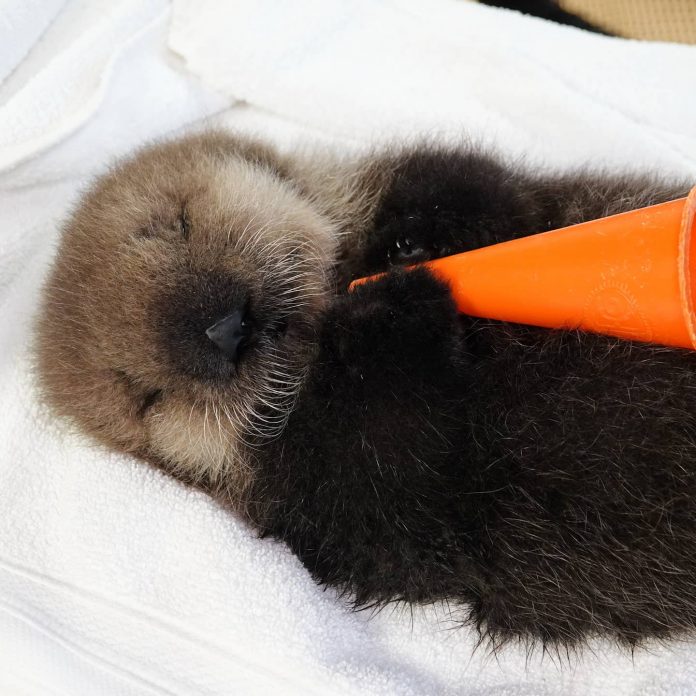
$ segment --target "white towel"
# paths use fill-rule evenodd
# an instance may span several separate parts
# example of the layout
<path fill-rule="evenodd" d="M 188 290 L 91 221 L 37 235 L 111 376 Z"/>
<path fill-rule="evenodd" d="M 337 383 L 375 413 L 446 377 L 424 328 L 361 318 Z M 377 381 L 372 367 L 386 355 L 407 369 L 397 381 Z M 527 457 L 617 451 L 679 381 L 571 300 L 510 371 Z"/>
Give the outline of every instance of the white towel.
<path fill-rule="evenodd" d="M 463 130 L 514 152 L 562 166 L 581 163 L 654 167 L 690 173 L 696 171 L 696 130 L 693 105 L 696 82 L 696 53 L 693 47 L 612 39 L 518 14 L 455 0 L 258 0 L 225 4 L 214 0 L 176 0 L 169 45 L 183 57 L 188 67 L 217 89 L 323 133 L 355 141 L 416 134 L 461 136 Z"/>
<path fill-rule="evenodd" d="M 46 31 L 65 4 L 65 0 L 6 0 L 0 7 L 0 81 L 5 80 L 23 60 L 42 35 Z"/>
<path fill-rule="evenodd" d="M 18 61 L 0 87 L 0 634 L 0 695 L 122 695 L 336 694 L 677 695 L 696 693 L 696 643 L 676 643 L 628 655 L 601 641 L 565 664 L 511 646 L 495 658 L 474 647 L 475 635 L 455 625 L 443 607 L 387 609 L 375 616 L 351 613 L 335 595 L 317 588 L 295 558 L 280 544 L 255 539 L 246 527 L 203 496 L 132 460 L 107 454 L 75 434 L 65 434 L 43 413 L 33 392 L 28 357 L 29 327 L 36 308 L 38 288 L 52 254 L 59 222 L 89 177 L 118 155 L 154 136 L 176 131 L 194 122 L 222 122 L 270 137 L 285 145 L 299 137 L 360 144 L 374 138 L 424 133 L 456 138 L 462 129 L 538 161 L 565 166 L 591 160 L 609 166 L 647 166 L 696 177 L 695 48 L 605 38 L 456 0 L 411 0 L 176 1 L 166 49 L 169 9 L 166 0 L 82 2 L 75 0 L 42 15 L 46 30 L 35 46 L 28 40 L 5 54 Z"/>

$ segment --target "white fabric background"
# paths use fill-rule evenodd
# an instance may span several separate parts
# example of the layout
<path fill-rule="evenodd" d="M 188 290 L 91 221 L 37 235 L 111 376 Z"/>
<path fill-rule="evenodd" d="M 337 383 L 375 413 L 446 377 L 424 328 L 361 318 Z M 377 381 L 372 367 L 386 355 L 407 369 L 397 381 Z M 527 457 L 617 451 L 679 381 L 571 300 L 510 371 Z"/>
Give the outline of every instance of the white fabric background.
<path fill-rule="evenodd" d="M 457 629 L 442 607 L 385 610 L 377 616 L 349 613 L 333 593 L 319 590 L 283 546 L 255 539 L 243 525 L 206 499 L 136 462 L 104 453 L 77 435 L 63 432 L 42 412 L 33 392 L 29 356 L 30 331 L 40 284 L 54 250 L 60 222 L 86 182 L 116 157 L 149 139 L 193 127 L 221 123 L 277 140 L 281 145 L 318 139 L 352 147 L 396 136 L 471 137 L 491 141 L 538 164 L 565 167 L 589 162 L 608 167 L 645 167 L 696 177 L 696 48 L 610 39 L 457 0 L 218 0 L 6 0 L 0 4 L 0 624 L 0 695 L 26 695 L 433 694 L 497 695 L 608 694 L 696 694 L 696 643 L 653 646 L 632 657 L 601 641 L 565 664 L 511 647 L 494 659 L 482 649 L 472 654 L 475 638 L 468 629 Z"/>

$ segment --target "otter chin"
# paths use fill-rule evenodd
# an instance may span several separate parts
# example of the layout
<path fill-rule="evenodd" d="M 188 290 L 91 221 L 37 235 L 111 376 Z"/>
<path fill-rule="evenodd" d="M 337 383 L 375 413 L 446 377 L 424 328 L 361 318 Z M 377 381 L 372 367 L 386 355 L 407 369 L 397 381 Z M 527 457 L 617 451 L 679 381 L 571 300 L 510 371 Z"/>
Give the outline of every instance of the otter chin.
<path fill-rule="evenodd" d="M 136 157 L 115 166 L 86 193 L 64 228 L 54 267 L 47 282 L 37 334 L 38 371 L 44 395 L 53 409 L 103 444 L 149 460 L 196 484 L 242 494 L 248 475 L 248 452 L 256 440 L 280 433 L 305 373 L 316 323 L 328 296 L 337 241 L 335 223 L 305 199 L 283 174 L 283 162 L 269 147 L 220 134 L 206 134 L 143 149 Z"/>
<path fill-rule="evenodd" d="M 693 634 L 696 620 L 696 352 L 565 330 L 548 330 L 458 315 L 447 286 L 424 269 L 404 271 L 403 266 L 682 197 L 691 182 L 600 172 L 538 173 L 480 148 L 429 143 L 388 147 L 352 157 L 326 152 L 284 154 L 262 143 L 218 131 L 152 145 L 113 167 L 86 192 L 67 221 L 45 289 L 36 332 L 37 373 L 44 396 L 56 414 L 107 447 L 137 456 L 206 491 L 247 520 L 259 534 L 285 542 L 319 583 L 340 589 L 359 606 L 447 600 L 462 624 L 472 624 L 496 646 L 513 639 L 571 648 L 598 634 L 627 646 Z M 377 273 L 383 277 L 347 293 L 350 279 Z"/>

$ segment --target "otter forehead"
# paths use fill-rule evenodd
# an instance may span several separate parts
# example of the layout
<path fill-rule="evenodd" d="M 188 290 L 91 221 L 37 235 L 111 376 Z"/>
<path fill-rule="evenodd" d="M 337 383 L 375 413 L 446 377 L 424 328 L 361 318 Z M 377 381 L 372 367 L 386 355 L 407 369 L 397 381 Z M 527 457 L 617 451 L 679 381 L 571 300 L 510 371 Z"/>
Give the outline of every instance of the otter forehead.
<path fill-rule="evenodd" d="M 114 244 L 129 240 L 132 236 L 173 238 L 182 231 L 194 244 L 189 252 L 217 251 L 223 245 L 256 237 L 268 243 L 309 243 L 315 252 L 328 261 L 336 251 L 336 232 L 329 220 L 320 214 L 311 202 L 298 194 L 293 182 L 265 163 L 247 159 L 237 152 L 212 155 L 206 152 L 190 152 L 188 147 L 169 145 L 145 153 L 119 166 L 97 182 L 76 212 L 66 236 L 79 238 L 80 243 L 90 244 L 109 253 Z M 196 222 L 189 229 L 181 230 L 189 222 Z"/>

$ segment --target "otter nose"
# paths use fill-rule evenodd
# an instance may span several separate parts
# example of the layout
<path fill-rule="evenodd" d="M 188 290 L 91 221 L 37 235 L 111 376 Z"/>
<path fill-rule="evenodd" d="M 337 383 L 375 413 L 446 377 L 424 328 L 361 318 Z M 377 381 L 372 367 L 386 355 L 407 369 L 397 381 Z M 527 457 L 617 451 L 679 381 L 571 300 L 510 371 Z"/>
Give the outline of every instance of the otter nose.
<path fill-rule="evenodd" d="M 249 321 L 245 318 L 245 314 L 241 311 L 235 311 L 217 322 L 210 327 L 205 332 L 207 336 L 227 357 L 231 361 L 236 363 L 239 356 L 239 352 L 245 341 L 251 335 L 251 326 Z"/>

